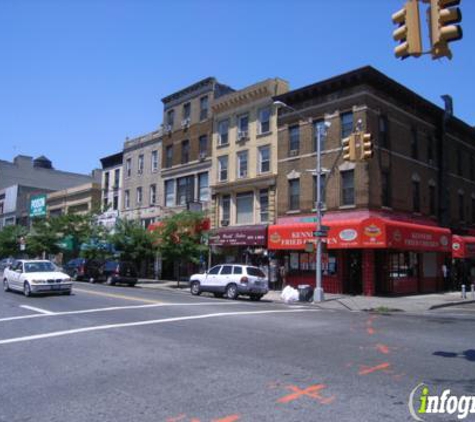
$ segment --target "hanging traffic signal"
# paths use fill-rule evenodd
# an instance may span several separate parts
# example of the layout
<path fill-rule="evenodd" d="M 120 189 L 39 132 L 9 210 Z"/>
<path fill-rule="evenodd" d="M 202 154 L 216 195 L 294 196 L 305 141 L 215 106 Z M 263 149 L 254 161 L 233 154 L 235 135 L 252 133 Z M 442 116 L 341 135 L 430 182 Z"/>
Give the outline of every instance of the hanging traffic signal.
<path fill-rule="evenodd" d="M 452 58 L 452 54 L 448 44 L 450 42 L 462 39 L 463 35 L 462 28 L 458 25 L 452 25 L 461 22 L 462 16 L 460 9 L 452 6 L 457 6 L 460 4 L 460 0 L 430 0 L 430 10 L 429 8 L 431 42 L 432 47 L 431 51 L 433 59 L 444 57 Z"/>
<path fill-rule="evenodd" d="M 344 161 L 356 161 L 356 135 L 352 133 L 349 137 L 345 138 L 342 140 L 343 152 L 343 157 Z"/>
<path fill-rule="evenodd" d="M 403 9 L 400 10 L 392 15 L 392 22 L 399 25 L 398 29 L 393 32 L 393 39 L 401 43 L 394 49 L 395 57 L 404 59 L 412 55 L 412 56 L 419 57 L 422 53 L 421 31 L 420 26 L 419 9 L 418 0 L 408 0 Z"/>
<path fill-rule="evenodd" d="M 365 133 L 360 136 L 362 136 L 361 143 L 361 151 L 360 156 L 361 160 L 367 160 L 373 157 L 373 148 L 372 135 L 369 133 Z"/>

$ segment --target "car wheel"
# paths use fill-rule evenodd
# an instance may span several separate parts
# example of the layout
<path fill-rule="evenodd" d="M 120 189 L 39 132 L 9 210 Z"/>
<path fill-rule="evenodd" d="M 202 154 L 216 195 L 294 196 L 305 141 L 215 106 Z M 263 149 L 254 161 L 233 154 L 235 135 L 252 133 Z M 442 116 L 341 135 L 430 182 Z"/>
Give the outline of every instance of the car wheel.
<path fill-rule="evenodd" d="M 226 287 L 226 296 L 227 298 L 232 300 L 237 299 L 238 295 L 238 292 L 237 287 L 235 284 L 231 284 Z"/>
<path fill-rule="evenodd" d="M 4 279 L 3 283 L 3 287 L 5 292 L 9 292 L 10 290 L 10 289 L 7 279 Z"/>
<path fill-rule="evenodd" d="M 201 293 L 200 287 L 200 283 L 198 281 L 194 281 L 191 283 L 190 290 L 191 294 L 194 295 L 200 295 Z"/>
<path fill-rule="evenodd" d="M 250 297 L 251 301 L 259 301 L 263 296 L 264 295 L 258 294 L 251 294 Z"/>
<path fill-rule="evenodd" d="M 223 298 L 224 294 L 222 293 L 217 292 L 213 293 L 215 298 Z"/>
<path fill-rule="evenodd" d="M 25 281 L 24 286 L 23 292 L 26 297 L 30 297 L 31 295 L 31 288 L 28 282 L 26 282 Z"/>
<path fill-rule="evenodd" d="M 89 280 L 89 283 L 94 284 L 95 282 L 95 280 L 92 276 Z"/>
<path fill-rule="evenodd" d="M 106 284 L 110 286 L 113 286 L 115 284 L 112 277 L 108 277 L 106 281 Z"/>

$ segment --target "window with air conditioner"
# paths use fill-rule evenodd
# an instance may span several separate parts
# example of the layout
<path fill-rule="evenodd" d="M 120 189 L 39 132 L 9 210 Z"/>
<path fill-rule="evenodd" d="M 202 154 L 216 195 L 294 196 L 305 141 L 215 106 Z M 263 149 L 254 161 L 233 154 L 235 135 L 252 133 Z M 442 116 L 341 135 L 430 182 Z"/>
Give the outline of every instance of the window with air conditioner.
<path fill-rule="evenodd" d="M 238 120 L 237 124 L 238 128 L 238 141 L 240 141 L 244 140 L 248 138 L 249 122 L 249 114 L 245 114 L 243 115 L 238 116 Z"/>
<path fill-rule="evenodd" d="M 300 144 L 300 129 L 298 125 L 293 126 L 289 127 L 289 144 L 290 156 L 294 156 L 298 155 Z"/>

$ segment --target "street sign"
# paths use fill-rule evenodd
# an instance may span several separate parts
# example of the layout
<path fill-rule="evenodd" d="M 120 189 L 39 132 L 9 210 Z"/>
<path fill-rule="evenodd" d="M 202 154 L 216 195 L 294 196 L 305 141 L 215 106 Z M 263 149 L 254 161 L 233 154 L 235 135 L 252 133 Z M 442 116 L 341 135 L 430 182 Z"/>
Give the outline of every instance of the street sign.
<path fill-rule="evenodd" d="M 46 197 L 45 193 L 40 195 L 36 195 L 31 197 L 30 202 L 30 217 L 41 217 L 46 216 Z"/>
<path fill-rule="evenodd" d="M 315 237 L 327 237 L 328 235 L 328 231 L 322 230 L 320 231 L 318 231 L 314 232 Z"/>

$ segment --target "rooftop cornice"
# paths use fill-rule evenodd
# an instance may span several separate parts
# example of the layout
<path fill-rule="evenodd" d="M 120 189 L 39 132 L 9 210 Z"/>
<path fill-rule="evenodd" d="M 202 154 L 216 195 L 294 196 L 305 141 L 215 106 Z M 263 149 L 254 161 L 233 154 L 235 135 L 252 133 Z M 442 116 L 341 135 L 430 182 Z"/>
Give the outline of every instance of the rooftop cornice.
<path fill-rule="evenodd" d="M 188 95 L 194 91 L 198 91 L 205 87 L 209 86 L 211 90 L 217 82 L 216 78 L 212 77 L 208 77 L 204 79 L 185 88 L 169 95 L 165 97 L 160 100 L 165 104 L 166 104 L 172 101 Z"/>

